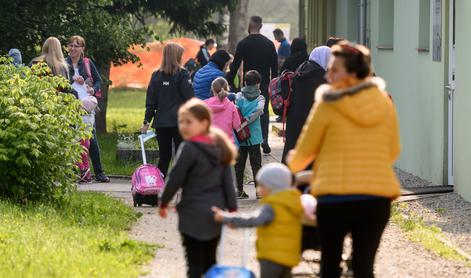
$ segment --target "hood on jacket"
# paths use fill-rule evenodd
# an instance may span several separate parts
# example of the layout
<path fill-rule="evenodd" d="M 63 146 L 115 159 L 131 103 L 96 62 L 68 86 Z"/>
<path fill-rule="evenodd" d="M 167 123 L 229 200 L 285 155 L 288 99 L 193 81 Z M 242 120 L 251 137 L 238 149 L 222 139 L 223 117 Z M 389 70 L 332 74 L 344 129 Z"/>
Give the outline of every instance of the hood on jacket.
<path fill-rule="evenodd" d="M 309 60 L 301 64 L 297 70 L 298 74 L 297 74 L 296 78 L 301 79 L 308 79 L 312 77 L 314 75 L 319 74 L 320 71 L 324 75 L 325 75 L 325 71 L 319 64 L 314 61 Z"/>
<path fill-rule="evenodd" d="M 321 99 L 325 102 L 332 103 L 338 111 L 356 123 L 362 126 L 373 126 L 381 122 L 384 118 L 388 110 L 387 108 L 390 104 L 390 99 L 384 91 L 385 83 L 381 78 L 376 77 L 370 78 L 352 87 L 336 90 L 332 90 L 331 85 L 324 85 L 320 86 L 316 93 L 316 101 Z"/>
<path fill-rule="evenodd" d="M 196 147 L 204 153 L 212 165 L 216 165 L 220 163 L 221 161 L 222 156 L 221 151 L 216 145 L 212 143 L 196 142 L 192 142 Z"/>
<path fill-rule="evenodd" d="M 14 48 L 13 48 L 9 50 L 8 55 L 13 58 L 13 63 L 15 66 L 19 66 L 22 65 L 22 58 L 21 53 L 18 49 Z"/>
<path fill-rule="evenodd" d="M 214 96 L 204 101 L 206 102 L 208 106 L 210 106 L 213 111 L 217 113 L 218 112 L 224 111 L 228 109 L 230 109 L 231 104 L 233 104 L 226 98 L 228 97 L 225 98 L 221 101 L 218 96 Z"/>
<path fill-rule="evenodd" d="M 243 95 L 247 100 L 252 101 L 256 99 L 260 96 L 261 92 L 259 88 L 257 86 L 253 85 L 249 86 L 246 86 L 241 89 L 241 91 Z"/>
<path fill-rule="evenodd" d="M 280 191 L 269 195 L 265 197 L 262 201 L 263 202 L 275 203 L 286 208 L 287 210 L 295 216 L 301 216 L 303 212 L 303 208 L 301 204 L 301 196 L 300 192 L 296 189 L 288 189 L 286 190 Z"/>

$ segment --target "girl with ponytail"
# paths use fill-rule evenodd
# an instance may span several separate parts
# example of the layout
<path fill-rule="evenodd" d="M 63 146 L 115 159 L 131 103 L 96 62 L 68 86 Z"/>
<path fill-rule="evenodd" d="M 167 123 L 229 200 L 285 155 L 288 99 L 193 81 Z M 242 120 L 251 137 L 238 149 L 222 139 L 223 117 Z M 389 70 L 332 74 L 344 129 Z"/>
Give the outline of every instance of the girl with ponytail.
<path fill-rule="evenodd" d="M 227 98 L 229 88 L 228 83 L 224 77 L 218 77 L 212 82 L 211 87 L 211 91 L 213 96 L 205 101 L 211 110 L 213 114 L 213 126 L 218 127 L 227 134 L 234 144 L 235 141 L 233 133 L 233 130 L 240 127 L 241 123 L 236 106 Z"/>
<path fill-rule="evenodd" d="M 168 204 L 179 189 L 182 188 L 181 200 L 177 206 L 177 210 L 179 218 L 179 229 L 186 254 L 187 266 L 187 277 L 202 277 L 210 267 L 216 263 L 216 249 L 219 241 L 221 230 L 221 224 L 215 222 L 211 208 L 217 206 L 229 211 L 235 211 L 237 207 L 236 196 L 232 170 L 236 155 L 236 149 L 225 133 L 211 126 L 212 120 L 211 111 L 203 101 L 193 98 L 180 107 L 178 114 L 178 126 L 184 142 L 179 146 L 176 157 L 167 179 L 165 189 L 163 193 L 159 213 L 161 217 L 166 218 Z"/>

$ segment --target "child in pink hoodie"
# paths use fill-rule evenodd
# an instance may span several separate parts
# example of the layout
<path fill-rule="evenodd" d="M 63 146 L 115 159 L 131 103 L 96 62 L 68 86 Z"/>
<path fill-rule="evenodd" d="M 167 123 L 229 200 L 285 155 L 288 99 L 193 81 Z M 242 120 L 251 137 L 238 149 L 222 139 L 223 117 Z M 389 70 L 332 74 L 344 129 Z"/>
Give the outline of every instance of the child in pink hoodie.
<path fill-rule="evenodd" d="M 211 89 L 213 96 L 205 101 L 210 108 L 213 114 L 213 125 L 219 128 L 225 132 L 229 136 L 233 143 L 235 143 L 234 135 L 233 130 L 240 127 L 241 123 L 237 110 L 236 106 L 227 98 L 228 94 L 228 83 L 224 77 L 218 77 L 213 81 L 211 85 Z"/>

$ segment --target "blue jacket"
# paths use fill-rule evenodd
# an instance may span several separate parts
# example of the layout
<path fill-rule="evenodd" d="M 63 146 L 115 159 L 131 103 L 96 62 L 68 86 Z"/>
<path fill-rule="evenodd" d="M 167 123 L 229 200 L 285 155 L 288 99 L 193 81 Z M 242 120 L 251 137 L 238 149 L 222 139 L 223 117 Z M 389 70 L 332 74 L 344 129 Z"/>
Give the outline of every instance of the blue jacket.
<path fill-rule="evenodd" d="M 211 85 L 212 81 L 219 77 L 224 77 L 224 72 L 220 70 L 216 64 L 210 61 L 209 63 L 197 71 L 194 77 L 193 82 L 193 88 L 195 96 L 200 99 L 204 100 L 212 97 L 211 89 Z"/>
<path fill-rule="evenodd" d="M 250 132 L 250 136 L 248 140 L 243 142 L 239 142 L 239 146 L 252 146 L 260 144 L 263 142 L 260 117 L 263 113 L 263 108 L 265 104 L 265 98 L 261 95 L 253 99 L 249 99 L 245 97 L 243 92 L 236 94 L 236 105 L 240 110 L 243 117 L 248 121 Z"/>

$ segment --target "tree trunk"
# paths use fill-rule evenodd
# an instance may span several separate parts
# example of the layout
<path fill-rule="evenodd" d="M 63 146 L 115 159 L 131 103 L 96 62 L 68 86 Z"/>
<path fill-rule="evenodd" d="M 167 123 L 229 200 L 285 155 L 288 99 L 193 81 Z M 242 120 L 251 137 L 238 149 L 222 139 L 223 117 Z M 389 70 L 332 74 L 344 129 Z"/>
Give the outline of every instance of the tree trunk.
<path fill-rule="evenodd" d="M 230 50 L 229 49 L 229 28 L 230 14 L 228 8 L 223 9 L 225 10 L 219 12 L 218 15 L 218 24 L 224 25 L 225 29 L 223 33 L 217 37 L 218 49 Z"/>
<path fill-rule="evenodd" d="M 244 35 L 247 34 L 248 22 L 248 16 L 247 14 L 248 10 L 248 6 L 249 0 L 240 0 L 237 6 L 234 10 L 230 12 L 229 40 L 229 49 L 231 53 L 235 53 L 236 48 L 237 44 Z"/>
<path fill-rule="evenodd" d="M 104 77 L 101 85 L 102 95 L 101 99 L 98 102 L 99 110 L 96 115 L 96 129 L 98 133 L 106 133 L 106 119 L 107 105 L 109 88 L 110 82 L 109 83 L 111 63 L 107 63 L 109 64 L 101 65 L 99 68 L 99 73 L 100 71 L 102 77 Z"/>

